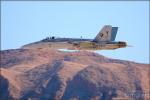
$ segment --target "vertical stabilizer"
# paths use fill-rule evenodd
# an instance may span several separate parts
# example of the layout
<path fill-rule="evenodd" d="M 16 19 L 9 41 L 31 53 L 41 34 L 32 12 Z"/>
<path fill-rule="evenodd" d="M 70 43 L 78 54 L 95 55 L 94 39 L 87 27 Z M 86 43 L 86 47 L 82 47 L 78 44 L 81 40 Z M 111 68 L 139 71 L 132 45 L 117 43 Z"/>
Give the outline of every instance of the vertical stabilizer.
<path fill-rule="evenodd" d="M 114 41 L 117 33 L 118 27 L 113 27 L 110 25 L 105 25 L 100 31 L 94 39 L 93 41 L 98 43 L 99 42 L 113 41 Z"/>
<path fill-rule="evenodd" d="M 118 29 L 118 27 L 112 27 L 111 36 L 111 41 L 114 41 L 115 40 Z"/>

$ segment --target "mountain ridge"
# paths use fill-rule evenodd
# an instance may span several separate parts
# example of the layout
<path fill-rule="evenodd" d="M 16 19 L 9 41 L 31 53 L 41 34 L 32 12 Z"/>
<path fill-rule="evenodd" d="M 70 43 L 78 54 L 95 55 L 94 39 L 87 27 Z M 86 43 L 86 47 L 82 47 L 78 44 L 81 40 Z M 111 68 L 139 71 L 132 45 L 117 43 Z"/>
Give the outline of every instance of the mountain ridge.
<path fill-rule="evenodd" d="M 127 98 L 127 100 L 133 99 L 134 100 L 147 100 L 148 96 L 138 95 L 141 94 L 149 94 L 150 89 L 149 80 L 149 64 L 143 64 L 134 62 L 108 58 L 104 56 L 89 52 L 84 51 L 72 52 L 64 52 L 51 49 L 37 48 L 33 49 L 21 49 L 7 50 L 1 51 L 1 73 L 0 77 L 2 90 L 0 92 L 0 97 L 4 100 L 12 99 L 13 100 L 17 99 L 24 100 L 84 100 L 111 100 L 115 98 L 121 98 L 119 97 Z M 136 96 L 132 97 L 129 95 L 133 94 Z"/>

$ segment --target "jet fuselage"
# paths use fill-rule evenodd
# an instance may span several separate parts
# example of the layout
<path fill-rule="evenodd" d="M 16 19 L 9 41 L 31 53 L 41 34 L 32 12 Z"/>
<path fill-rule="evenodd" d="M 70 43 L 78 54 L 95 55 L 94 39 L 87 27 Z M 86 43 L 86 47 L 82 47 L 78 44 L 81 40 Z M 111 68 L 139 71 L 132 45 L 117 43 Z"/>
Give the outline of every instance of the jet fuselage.
<path fill-rule="evenodd" d="M 102 50 L 106 49 L 108 50 L 120 48 L 126 47 L 127 43 L 126 45 L 126 42 L 118 41 L 120 42 L 108 41 L 103 41 L 99 43 L 94 42 L 92 39 L 86 39 L 70 38 L 58 38 L 54 39 L 45 39 L 41 41 L 49 43 L 49 47 L 54 48 L 58 48 L 56 49 L 62 48 L 74 50 Z"/>
<path fill-rule="evenodd" d="M 120 41 L 115 41 L 116 36 L 118 29 L 118 27 L 113 27 L 110 25 L 105 25 L 99 32 L 94 39 L 90 39 L 74 38 L 56 38 L 53 36 L 51 37 L 47 37 L 47 38 L 40 41 L 41 42 L 35 43 L 37 44 L 36 46 L 40 48 L 42 47 L 46 47 L 54 49 L 64 49 L 81 50 L 111 50 L 113 49 L 122 48 L 127 46 L 126 42 Z"/>

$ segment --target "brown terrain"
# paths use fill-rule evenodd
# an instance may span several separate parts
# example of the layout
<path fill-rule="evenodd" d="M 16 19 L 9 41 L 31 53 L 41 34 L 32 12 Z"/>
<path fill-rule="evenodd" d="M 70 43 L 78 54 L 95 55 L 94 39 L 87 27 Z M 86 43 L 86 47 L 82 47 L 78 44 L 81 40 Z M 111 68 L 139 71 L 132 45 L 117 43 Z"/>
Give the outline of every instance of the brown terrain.
<path fill-rule="evenodd" d="M 150 70 L 149 64 L 144 64 L 114 59 L 111 59 L 95 53 L 83 51 L 75 52 L 65 52 L 49 49 L 35 48 L 37 49 L 19 49 L 7 50 L 1 51 L 1 66 L 0 71 L 1 69 L 0 82 L 0 100 L 149 100 L 150 93 L 149 74 Z"/>

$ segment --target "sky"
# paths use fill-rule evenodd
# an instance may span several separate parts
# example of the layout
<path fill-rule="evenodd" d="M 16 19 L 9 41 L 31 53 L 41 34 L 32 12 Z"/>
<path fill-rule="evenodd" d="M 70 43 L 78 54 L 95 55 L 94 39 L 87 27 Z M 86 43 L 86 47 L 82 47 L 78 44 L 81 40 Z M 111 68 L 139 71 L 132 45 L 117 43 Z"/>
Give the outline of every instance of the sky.
<path fill-rule="evenodd" d="M 26 44 L 38 41 L 48 36 L 66 37 L 77 38 L 81 38 L 79 37 L 93 39 L 105 24 L 106 25 L 118 26 L 119 28 L 116 38 L 116 41 L 126 41 L 128 45 L 134 46 L 120 49 L 112 50 L 104 50 L 94 51 L 108 57 L 113 58 L 132 61 L 143 63 L 149 63 L 149 5 L 149 1 L 1 1 L 1 50 L 13 49 L 17 49 Z"/>

